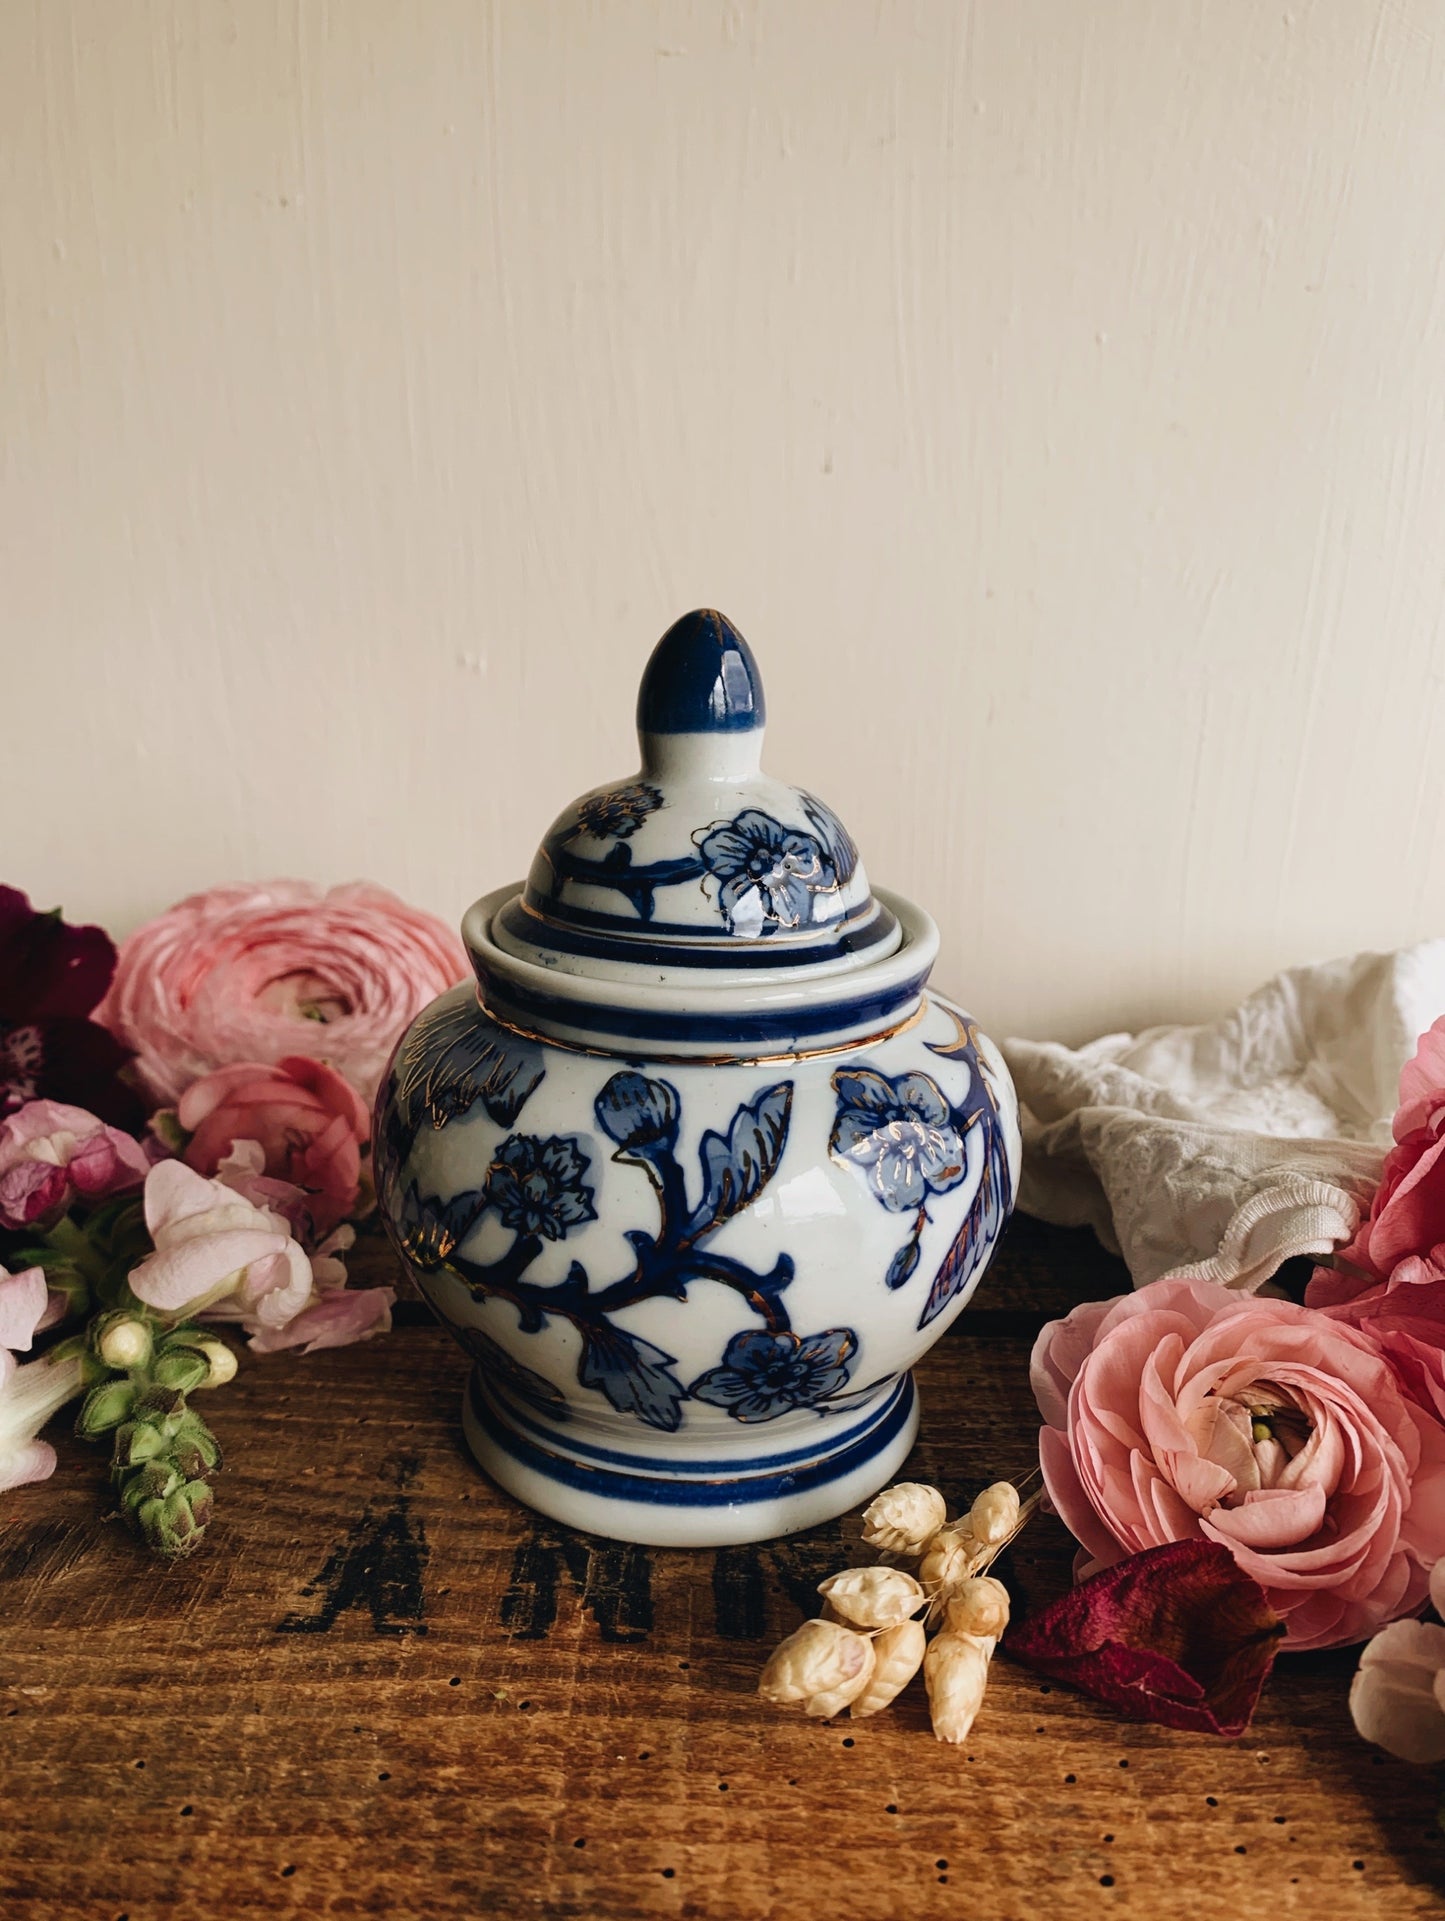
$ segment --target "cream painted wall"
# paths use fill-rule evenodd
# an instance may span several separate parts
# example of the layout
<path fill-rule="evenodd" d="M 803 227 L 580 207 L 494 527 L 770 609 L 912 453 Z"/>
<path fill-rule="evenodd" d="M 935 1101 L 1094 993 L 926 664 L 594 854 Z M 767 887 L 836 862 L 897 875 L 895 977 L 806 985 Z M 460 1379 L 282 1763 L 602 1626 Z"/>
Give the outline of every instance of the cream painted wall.
<path fill-rule="evenodd" d="M 375 0 L 0 0 L 0 263 L 4 364 L 0 507 L 9 820 L 2 877 L 122 930 L 188 889 L 239 876 L 375 877 L 453 918 L 476 893 L 522 871 L 544 823 L 572 793 L 631 768 L 634 679 L 655 635 L 694 603 L 727 609 L 762 656 L 772 712 L 768 761 L 843 811 L 875 877 L 922 898 L 943 924 L 941 976 L 997 1030 L 1064 1035 L 1215 1008 L 1280 964 L 1445 929 L 1445 3 L 995 0 L 979 3 Z"/>

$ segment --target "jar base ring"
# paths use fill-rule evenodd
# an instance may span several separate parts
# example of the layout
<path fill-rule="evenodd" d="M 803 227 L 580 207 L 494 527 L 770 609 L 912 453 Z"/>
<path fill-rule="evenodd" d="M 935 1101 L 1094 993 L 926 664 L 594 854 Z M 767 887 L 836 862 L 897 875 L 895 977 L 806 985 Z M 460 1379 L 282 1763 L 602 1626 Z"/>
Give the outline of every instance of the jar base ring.
<path fill-rule="evenodd" d="M 744 1457 L 727 1477 L 645 1474 L 577 1458 L 552 1436 L 545 1446 L 522 1431 L 476 1367 L 463 1396 L 463 1428 L 470 1451 L 491 1479 L 524 1504 L 563 1524 L 606 1538 L 661 1547 L 720 1547 L 770 1540 L 822 1524 L 862 1503 L 896 1477 L 913 1446 L 919 1423 L 918 1395 L 908 1373 L 881 1396 L 878 1417 L 860 1437 L 855 1429 L 843 1445 L 821 1443 L 817 1455 L 770 1473 L 764 1453 L 752 1469 Z"/>

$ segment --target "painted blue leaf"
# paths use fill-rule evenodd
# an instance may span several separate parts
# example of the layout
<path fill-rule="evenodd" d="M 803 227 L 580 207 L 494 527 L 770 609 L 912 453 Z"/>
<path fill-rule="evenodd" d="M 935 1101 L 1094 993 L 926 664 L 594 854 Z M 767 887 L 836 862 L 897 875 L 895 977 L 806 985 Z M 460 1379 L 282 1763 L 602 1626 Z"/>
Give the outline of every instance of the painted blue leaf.
<path fill-rule="evenodd" d="M 414 1180 L 407 1189 L 393 1230 L 407 1258 L 423 1270 L 435 1269 L 449 1259 L 458 1245 L 465 1240 L 489 1203 L 486 1190 L 469 1190 L 444 1200 L 438 1196 L 422 1197 Z"/>
<path fill-rule="evenodd" d="M 607 1322 L 579 1326 L 584 1348 L 578 1362 L 578 1381 L 585 1387 L 601 1391 L 618 1412 L 634 1414 L 647 1425 L 674 1432 L 682 1422 L 681 1404 L 687 1392 L 668 1367 L 676 1359 L 648 1342 L 619 1329 Z"/>
<path fill-rule="evenodd" d="M 785 1081 L 765 1090 L 752 1103 L 739 1107 L 725 1137 L 709 1129 L 699 1145 L 704 1177 L 704 1194 L 689 1226 L 692 1234 L 727 1220 L 751 1203 L 769 1182 L 779 1162 L 788 1136 L 793 1083 Z"/>
<path fill-rule="evenodd" d="M 986 1141 L 983 1171 L 978 1191 L 957 1237 L 938 1269 L 918 1324 L 920 1330 L 930 1324 L 972 1281 L 999 1238 L 1010 1207 L 1010 1179 L 1001 1126 L 996 1122 L 986 1122 Z"/>
<path fill-rule="evenodd" d="M 905 1284 L 917 1267 L 919 1256 L 919 1246 L 917 1238 L 910 1238 L 895 1254 L 885 1274 L 886 1285 L 891 1290 L 896 1290 Z"/>
<path fill-rule="evenodd" d="M 426 1118 L 436 1130 L 465 1113 L 477 1099 L 494 1122 L 509 1129 L 545 1075 L 539 1046 L 496 1027 L 480 1013 L 472 988 L 461 988 L 442 998 L 412 1027 L 400 1045 L 393 1066 L 394 1099 L 413 1130 Z"/>
<path fill-rule="evenodd" d="M 857 846 L 836 813 L 817 797 L 800 790 L 800 799 L 805 813 L 825 847 L 836 873 L 838 885 L 845 888 L 856 872 L 859 858 Z"/>

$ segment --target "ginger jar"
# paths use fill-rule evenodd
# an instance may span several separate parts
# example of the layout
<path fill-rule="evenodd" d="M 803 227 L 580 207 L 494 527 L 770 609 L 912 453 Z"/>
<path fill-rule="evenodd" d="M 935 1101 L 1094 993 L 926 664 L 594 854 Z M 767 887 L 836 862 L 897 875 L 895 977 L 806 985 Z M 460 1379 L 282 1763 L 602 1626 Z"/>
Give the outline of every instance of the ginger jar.
<path fill-rule="evenodd" d="M 546 834 L 526 881 L 483 896 L 462 923 L 475 974 L 424 1011 L 399 1043 L 379 1093 L 374 1157 L 380 1208 L 393 1244 L 438 1315 L 474 1360 L 462 1414 L 471 1450 L 498 1484 L 545 1514 L 600 1535 L 663 1545 L 723 1545 L 790 1533 L 845 1511 L 897 1475 L 919 1424 L 911 1367 L 962 1310 L 997 1245 L 1015 1194 L 1020 1158 L 1016 1097 L 1000 1055 L 964 1012 L 927 986 L 939 936 L 926 912 L 870 883 L 846 827 L 825 803 L 760 771 L 765 697 L 751 648 L 722 615 L 702 610 L 674 624 L 647 661 L 638 697 L 641 770 L 569 804 Z"/>

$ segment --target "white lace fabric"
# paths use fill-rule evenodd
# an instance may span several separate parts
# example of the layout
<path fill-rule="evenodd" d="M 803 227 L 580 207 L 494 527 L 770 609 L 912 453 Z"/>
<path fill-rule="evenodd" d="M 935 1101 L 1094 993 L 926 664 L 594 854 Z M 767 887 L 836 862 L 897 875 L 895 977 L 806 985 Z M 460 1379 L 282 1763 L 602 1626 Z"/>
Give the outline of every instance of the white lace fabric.
<path fill-rule="evenodd" d="M 1286 971 L 1265 984 L 1220 1021 L 1104 1036 L 1075 1051 L 1054 1043 L 1011 1040 L 1002 1048 L 1020 1097 L 1024 1155 L 1019 1206 L 1057 1225 L 1091 1225 L 1105 1246 L 1124 1257 L 1137 1288 L 1165 1275 L 1200 1277 L 1253 1293 L 1292 1255 L 1320 1256 L 1352 1239 L 1379 1177 L 1397 1103 L 1399 1074 L 1422 1032 L 1445 1011 L 1445 938 L 1386 954 L 1366 954 Z"/>

